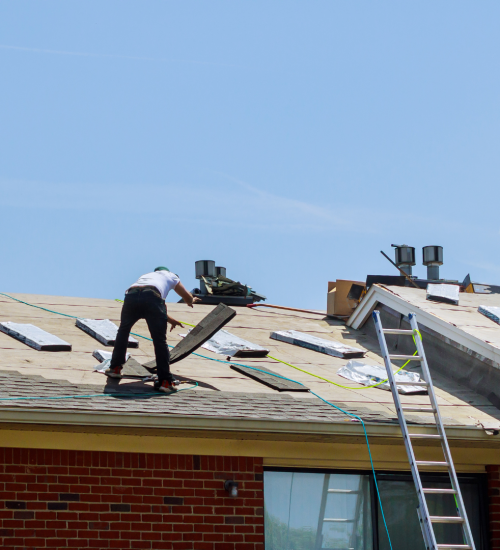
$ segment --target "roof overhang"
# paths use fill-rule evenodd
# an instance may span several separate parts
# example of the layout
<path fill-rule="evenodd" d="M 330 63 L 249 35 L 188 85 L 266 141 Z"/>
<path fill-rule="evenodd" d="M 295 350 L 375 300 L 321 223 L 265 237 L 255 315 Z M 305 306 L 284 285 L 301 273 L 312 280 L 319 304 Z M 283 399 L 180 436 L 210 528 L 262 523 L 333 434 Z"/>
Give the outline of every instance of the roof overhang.
<path fill-rule="evenodd" d="M 189 433 L 204 433 L 206 437 L 211 437 L 209 432 L 217 433 L 226 432 L 229 438 L 232 434 L 246 434 L 247 438 L 253 434 L 257 439 L 259 434 L 274 434 L 283 439 L 315 436 L 334 437 L 364 437 L 363 428 L 359 422 L 322 422 L 277 420 L 177 415 L 145 415 L 137 413 L 106 413 L 87 411 L 50 411 L 42 409 L 33 409 L 27 410 L 13 407 L 0 409 L 0 428 L 12 425 L 24 425 L 33 430 L 43 426 L 46 428 L 51 426 L 90 431 L 95 428 L 113 428 L 118 432 L 122 429 L 132 429 L 148 431 L 154 430 L 160 435 L 173 435 L 173 432 L 182 433 L 183 437 L 189 437 Z M 446 427 L 447 435 L 450 440 L 463 440 L 481 442 L 500 446 L 500 437 L 488 435 L 485 430 L 472 426 Z M 374 423 L 365 422 L 367 432 L 370 437 L 385 439 L 401 439 L 401 431 L 398 424 Z M 418 425 L 418 433 L 435 433 L 435 426 Z"/>
<path fill-rule="evenodd" d="M 389 289 L 383 285 L 375 284 L 370 289 L 353 313 L 347 322 L 347 326 L 357 329 L 362 327 L 375 309 L 378 303 L 381 303 L 397 312 L 406 316 L 414 311 L 418 316 L 418 323 L 432 330 L 465 348 L 474 352 L 480 356 L 488 359 L 495 364 L 500 364 L 500 350 L 484 341 L 472 335 L 431 313 L 423 310 L 406 300 L 396 295 Z"/>

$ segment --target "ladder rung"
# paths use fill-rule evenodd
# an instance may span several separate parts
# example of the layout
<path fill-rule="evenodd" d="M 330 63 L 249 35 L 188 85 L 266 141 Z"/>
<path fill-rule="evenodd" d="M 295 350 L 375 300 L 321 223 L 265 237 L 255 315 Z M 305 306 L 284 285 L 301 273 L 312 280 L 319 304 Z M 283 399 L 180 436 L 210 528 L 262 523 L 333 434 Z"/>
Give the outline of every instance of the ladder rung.
<path fill-rule="evenodd" d="M 402 410 L 410 412 L 418 412 L 435 413 L 436 411 L 437 410 L 431 407 L 418 407 L 404 406 L 403 405 Z"/>
<path fill-rule="evenodd" d="M 428 386 L 427 382 L 423 381 L 414 382 L 404 381 L 395 381 L 396 385 L 399 386 L 399 385 L 404 386 Z"/>
<path fill-rule="evenodd" d="M 341 489 L 328 489 L 328 493 L 332 493 L 349 494 L 359 494 L 361 493 L 357 490 Z"/>
<path fill-rule="evenodd" d="M 355 520 L 353 519 L 348 519 L 330 518 L 326 518 L 322 521 L 326 522 L 330 522 L 347 523 L 354 523 Z"/>
<path fill-rule="evenodd" d="M 449 549 L 472 550 L 472 546 L 464 544 L 437 544 L 437 548 L 440 549 Z"/>
<path fill-rule="evenodd" d="M 431 434 L 414 434 L 408 433 L 408 435 L 412 438 L 422 438 L 437 439 L 441 439 L 442 437 L 441 435 Z"/>
<path fill-rule="evenodd" d="M 448 467 L 449 463 L 448 462 L 436 461 L 415 461 L 415 465 L 416 464 L 420 466 L 431 466 Z"/>
<path fill-rule="evenodd" d="M 419 361 L 423 361 L 423 360 L 422 356 L 414 355 L 409 355 L 411 356 L 405 355 L 389 355 L 390 359 L 397 360 L 404 360 Z"/>
<path fill-rule="evenodd" d="M 448 516 L 430 516 L 429 520 L 430 519 L 432 523 L 464 523 L 464 519 L 462 517 L 458 516 L 446 517 Z"/>
<path fill-rule="evenodd" d="M 383 332 L 386 334 L 408 335 L 413 335 L 413 331 L 412 330 L 394 329 L 383 329 Z"/>
<path fill-rule="evenodd" d="M 427 494 L 457 494 L 457 491 L 453 489 L 427 488 L 422 488 L 423 492 Z"/>

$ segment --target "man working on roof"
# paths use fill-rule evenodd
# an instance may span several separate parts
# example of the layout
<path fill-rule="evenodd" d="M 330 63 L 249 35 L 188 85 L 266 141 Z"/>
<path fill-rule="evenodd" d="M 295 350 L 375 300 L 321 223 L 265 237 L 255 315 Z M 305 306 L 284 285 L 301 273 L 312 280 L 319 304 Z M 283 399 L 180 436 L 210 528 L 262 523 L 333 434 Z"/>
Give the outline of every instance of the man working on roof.
<path fill-rule="evenodd" d="M 156 389 L 166 392 L 175 391 L 177 382 L 170 372 L 170 356 L 166 340 L 167 322 L 171 323 L 171 330 L 176 326 L 182 327 L 181 323 L 167 315 L 165 299 L 172 288 L 184 301 L 190 307 L 200 299 L 192 296 L 181 283 L 179 277 L 171 272 L 165 267 L 157 267 L 154 272 L 143 275 L 127 290 L 121 314 L 121 319 L 109 368 L 105 371 L 106 375 L 115 378 L 121 378 L 121 371 L 126 361 L 126 352 L 129 335 L 134 324 L 140 319 L 146 320 L 154 345 L 157 366 L 158 380 L 155 384 Z"/>

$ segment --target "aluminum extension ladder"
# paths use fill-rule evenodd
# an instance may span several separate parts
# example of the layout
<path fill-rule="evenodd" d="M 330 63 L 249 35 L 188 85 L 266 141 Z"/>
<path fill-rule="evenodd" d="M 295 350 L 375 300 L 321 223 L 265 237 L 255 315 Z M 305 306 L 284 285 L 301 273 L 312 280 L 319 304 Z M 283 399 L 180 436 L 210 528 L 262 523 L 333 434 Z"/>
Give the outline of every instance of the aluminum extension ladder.
<path fill-rule="evenodd" d="M 373 317 L 379 342 L 383 356 L 400 426 L 403 434 L 405 445 L 418 498 L 419 505 L 417 511 L 423 535 L 425 545 L 428 550 L 449 549 L 460 549 L 475 550 L 475 547 L 461 492 L 437 402 L 422 342 L 419 336 L 416 314 L 411 312 L 408 316 L 412 330 L 388 329 L 383 329 L 379 312 L 374 310 Z M 431 407 L 402 406 L 396 385 L 390 360 L 405 360 L 420 361 L 424 380 L 420 382 L 397 382 L 397 385 L 420 385 L 427 386 Z M 441 462 L 416 460 L 411 440 L 415 438 L 440 439 L 445 461 Z M 451 481 L 452 489 L 423 488 L 418 466 L 427 466 L 446 467 Z M 449 517 L 441 516 L 430 516 L 425 496 L 427 494 L 454 494 L 458 515 Z M 433 413 L 438 434 L 433 435 L 410 433 L 403 412 Z M 463 532 L 464 544 L 437 544 L 433 527 L 433 523 L 445 523 L 460 524 Z M 417 349 L 417 355 L 413 356 L 397 355 L 389 355 L 385 334 L 413 336 Z"/>

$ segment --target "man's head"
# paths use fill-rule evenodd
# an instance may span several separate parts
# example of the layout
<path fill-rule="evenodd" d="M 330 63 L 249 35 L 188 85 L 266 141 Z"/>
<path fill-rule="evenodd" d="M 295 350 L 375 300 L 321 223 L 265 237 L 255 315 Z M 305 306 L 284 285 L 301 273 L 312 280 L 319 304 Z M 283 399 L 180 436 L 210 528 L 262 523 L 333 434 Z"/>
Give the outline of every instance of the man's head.
<path fill-rule="evenodd" d="M 170 271 L 167 267 L 161 266 L 158 267 L 154 269 L 155 272 L 160 271 Z"/>

